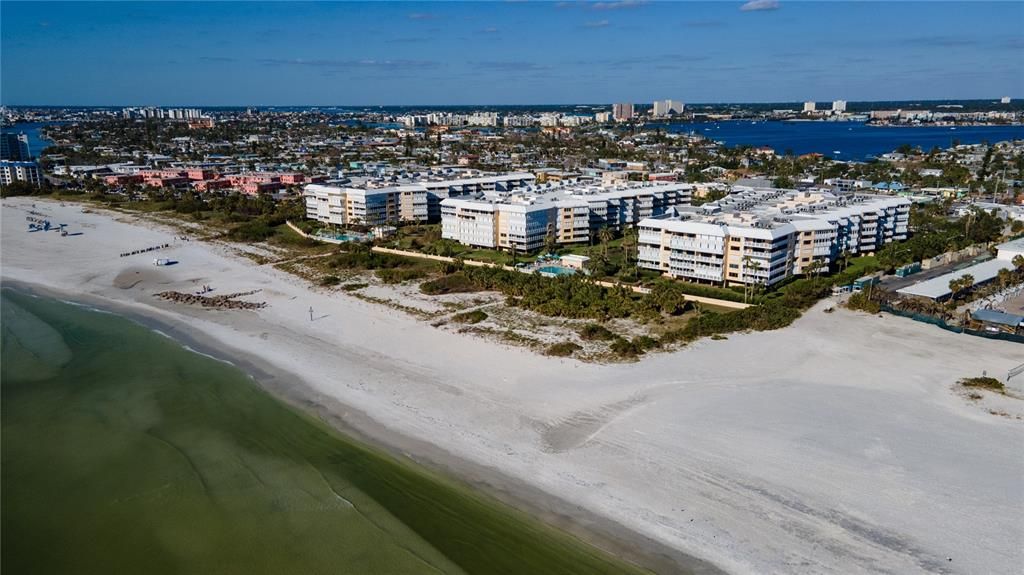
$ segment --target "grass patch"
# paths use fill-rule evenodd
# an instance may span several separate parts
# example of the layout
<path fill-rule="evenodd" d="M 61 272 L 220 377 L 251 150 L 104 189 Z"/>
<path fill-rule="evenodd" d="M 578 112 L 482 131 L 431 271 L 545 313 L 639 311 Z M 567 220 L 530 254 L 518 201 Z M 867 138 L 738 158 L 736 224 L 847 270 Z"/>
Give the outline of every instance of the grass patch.
<path fill-rule="evenodd" d="M 485 321 L 489 316 L 481 310 L 474 310 L 471 311 L 459 313 L 452 316 L 452 321 L 463 324 L 476 324 Z"/>
<path fill-rule="evenodd" d="M 636 337 L 631 340 L 621 337 L 614 339 L 608 349 L 615 355 L 621 358 L 636 358 L 650 350 L 661 346 L 660 341 L 650 337 L 641 335 Z"/>
<path fill-rule="evenodd" d="M 1001 393 L 1005 391 L 1005 385 L 996 378 L 988 377 L 974 377 L 972 378 L 964 378 L 959 381 L 959 385 L 970 388 L 980 388 L 998 392 Z"/>
<path fill-rule="evenodd" d="M 585 341 L 607 341 L 615 339 L 617 336 L 611 331 L 603 326 L 598 324 L 591 323 L 585 325 L 581 328 L 577 332 L 581 339 Z"/>
<path fill-rule="evenodd" d="M 426 271 L 416 268 L 387 268 L 376 270 L 375 275 L 382 281 L 387 284 L 397 284 L 419 279 L 423 278 L 427 275 Z"/>
<path fill-rule="evenodd" d="M 429 295 L 438 295 L 458 293 L 469 293 L 481 291 L 478 285 L 462 272 L 457 272 L 452 274 L 424 282 L 419 286 L 422 293 Z"/>
<path fill-rule="evenodd" d="M 575 343 L 566 341 L 564 342 L 559 342 L 551 345 L 544 351 L 545 355 L 557 357 L 569 357 L 573 355 L 573 353 L 582 349 L 582 347 Z"/>

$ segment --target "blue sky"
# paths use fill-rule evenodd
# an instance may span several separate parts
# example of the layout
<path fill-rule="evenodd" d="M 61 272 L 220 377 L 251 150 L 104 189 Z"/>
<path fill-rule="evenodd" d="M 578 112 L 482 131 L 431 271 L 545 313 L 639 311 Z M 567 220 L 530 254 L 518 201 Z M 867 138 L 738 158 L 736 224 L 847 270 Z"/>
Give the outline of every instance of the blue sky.
<path fill-rule="evenodd" d="M 871 3 L 773 1 L 688 3 L 609 0 L 604 2 L 280 3 L 47 3 L 0 2 L 0 102 L 7 104 L 146 105 L 298 105 L 515 104 L 641 102 L 670 98 L 687 102 L 768 102 L 818 100 L 961 99 L 1024 95 L 1024 3 Z"/>

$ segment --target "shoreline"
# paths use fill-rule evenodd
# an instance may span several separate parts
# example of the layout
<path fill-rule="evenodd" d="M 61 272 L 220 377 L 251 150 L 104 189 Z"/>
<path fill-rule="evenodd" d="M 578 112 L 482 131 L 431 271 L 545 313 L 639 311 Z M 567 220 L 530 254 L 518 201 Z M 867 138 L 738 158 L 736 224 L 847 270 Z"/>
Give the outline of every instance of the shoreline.
<path fill-rule="evenodd" d="M 223 344 L 202 331 L 145 309 L 94 296 L 75 294 L 34 283 L 4 278 L 0 288 L 11 289 L 33 296 L 45 297 L 119 316 L 167 338 L 189 351 L 230 365 L 247 375 L 252 382 L 277 400 L 319 419 L 348 440 L 367 445 L 391 456 L 438 473 L 465 488 L 495 499 L 615 557 L 656 573 L 678 573 L 694 575 L 717 575 L 727 573 L 707 562 L 666 546 L 628 528 L 493 469 L 462 458 L 426 441 L 395 432 L 362 411 L 316 391 L 299 376 L 263 360 Z"/>
<path fill-rule="evenodd" d="M 2 280 L 25 283 L 101 308 L 124 310 L 166 325 L 164 332 L 200 352 L 231 360 L 276 395 L 342 429 L 370 421 L 355 438 L 423 464 L 524 510 L 539 510 L 542 520 L 625 559 L 680 571 L 689 557 L 727 573 L 929 573 L 945 570 L 947 556 L 968 571 L 1002 572 L 1024 560 L 1024 551 L 1014 545 L 1024 534 L 1024 461 L 1016 457 L 1024 443 L 1022 402 L 994 395 L 973 403 L 954 391 L 957 379 L 982 372 L 998 373 L 1019 365 L 1020 345 L 959 336 L 902 318 L 870 316 L 840 309 L 829 315 L 814 307 L 786 329 L 701 340 L 674 352 L 654 355 L 638 363 L 605 365 L 547 357 L 471 335 L 442 330 L 396 309 L 321 289 L 269 265 L 253 264 L 234 243 L 176 242 L 166 252 L 180 264 L 156 268 L 147 257 L 118 258 L 126 247 L 173 243 L 175 230 L 140 216 L 28 198 L 3 201 Z M 193 292 L 207 284 L 218 294 L 257 290 L 268 306 L 258 311 L 220 310 L 179 305 L 153 297 L 163 291 Z M 24 216 L 33 208 L 83 235 L 26 233 Z"/>

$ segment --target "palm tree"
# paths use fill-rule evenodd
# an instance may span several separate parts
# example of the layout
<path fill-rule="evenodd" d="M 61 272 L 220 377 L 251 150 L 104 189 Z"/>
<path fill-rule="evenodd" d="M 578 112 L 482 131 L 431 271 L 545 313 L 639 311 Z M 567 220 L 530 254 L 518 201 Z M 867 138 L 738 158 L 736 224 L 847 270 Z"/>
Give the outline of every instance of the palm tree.
<path fill-rule="evenodd" d="M 748 254 L 742 257 L 742 276 L 744 288 L 744 303 L 748 301 L 749 296 L 751 289 L 750 280 L 757 281 L 755 277 L 747 272 L 748 268 L 755 274 L 761 269 L 761 263 L 755 260 Z"/>
<path fill-rule="evenodd" d="M 1008 269 L 1005 268 L 998 270 L 997 275 L 999 284 L 1001 289 L 1005 289 L 1007 285 L 1009 285 L 1012 276 L 1012 272 Z"/>
<path fill-rule="evenodd" d="M 601 228 L 598 232 L 598 238 L 601 243 L 602 247 L 603 254 L 607 259 L 608 246 L 609 242 L 613 239 L 614 236 L 611 230 L 606 226 Z"/>
<path fill-rule="evenodd" d="M 758 272 L 762 269 L 762 264 L 757 260 L 752 260 L 749 264 L 749 266 L 752 271 L 752 276 L 754 284 L 751 288 L 751 296 L 756 295 L 757 291 L 759 291 L 761 286 L 761 280 L 757 276 Z"/>
<path fill-rule="evenodd" d="M 974 277 L 970 274 L 967 274 L 950 280 L 949 284 L 949 288 L 952 293 L 952 299 L 957 299 L 961 292 L 965 291 L 974 285 Z"/>
<path fill-rule="evenodd" d="M 554 254 L 557 249 L 557 239 L 555 233 L 555 226 L 553 223 L 548 225 L 547 233 L 544 241 L 545 249 L 546 253 L 550 254 Z"/>
<path fill-rule="evenodd" d="M 826 261 L 821 259 L 813 259 L 809 264 L 810 270 L 814 278 L 817 279 L 824 272 L 828 270 L 828 265 Z"/>
<path fill-rule="evenodd" d="M 630 265 L 630 251 L 636 251 L 636 258 L 638 261 L 638 233 L 636 228 L 632 227 L 625 231 L 622 244 L 624 252 L 624 264 L 628 269 Z M 637 266 L 632 267 L 635 276 L 638 273 Z"/>

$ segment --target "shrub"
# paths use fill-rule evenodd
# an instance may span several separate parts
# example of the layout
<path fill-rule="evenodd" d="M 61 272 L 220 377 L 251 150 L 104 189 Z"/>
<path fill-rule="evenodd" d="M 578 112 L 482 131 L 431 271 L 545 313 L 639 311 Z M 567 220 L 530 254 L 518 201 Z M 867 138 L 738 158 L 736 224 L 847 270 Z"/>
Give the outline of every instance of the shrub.
<path fill-rule="evenodd" d="M 275 233 L 273 229 L 265 222 L 257 219 L 242 224 L 230 230 L 227 235 L 230 239 L 243 242 L 255 242 L 264 241 Z"/>
<path fill-rule="evenodd" d="M 549 356 L 562 357 L 568 357 L 578 350 L 582 349 L 582 347 L 575 343 L 566 341 L 553 344 L 546 349 L 544 353 Z"/>
<path fill-rule="evenodd" d="M 582 340 L 587 341 L 605 341 L 614 339 L 616 335 L 605 327 L 598 324 L 591 323 L 585 325 L 577 331 Z"/>
<path fill-rule="evenodd" d="M 849 309 L 865 311 L 866 313 L 876 314 L 881 311 L 881 306 L 880 302 L 869 298 L 865 292 L 861 291 L 853 294 L 848 299 L 846 304 Z"/>
<path fill-rule="evenodd" d="M 631 342 L 640 349 L 645 351 L 657 348 L 661 345 L 659 340 L 645 335 L 636 336 Z"/>
<path fill-rule="evenodd" d="M 642 354 L 645 351 L 634 341 L 630 341 L 625 338 L 615 338 L 615 339 L 608 348 L 614 354 L 621 357 L 635 357 Z"/>
<path fill-rule="evenodd" d="M 342 286 L 341 285 L 341 289 L 348 291 L 356 291 L 364 288 L 369 285 L 365 283 L 350 283 Z"/>
<path fill-rule="evenodd" d="M 319 285 L 325 287 L 335 286 L 341 283 L 341 279 L 337 276 L 332 275 L 328 275 L 320 279 Z"/>
<path fill-rule="evenodd" d="M 468 293 L 480 291 L 480 287 L 463 273 L 458 272 L 425 282 L 420 286 L 420 290 L 424 293 L 430 295 L 436 295 L 456 293 Z"/>
<path fill-rule="evenodd" d="M 452 321 L 464 324 L 477 324 L 487 319 L 488 315 L 481 310 L 472 310 L 474 311 L 464 312 L 456 314 L 452 317 Z"/>
<path fill-rule="evenodd" d="M 395 268 L 383 268 L 375 270 L 377 277 L 385 283 L 390 284 L 397 284 L 425 277 L 426 273 L 419 269 Z"/>
<path fill-rule="evenodd" d="M 1003 392 L 1005 388 L 1003 383 L 997 379 L 990 377 L 975 377 L 971 378 L 964 378 L 959 381 L 960 385 L 971 388 L 982 388 L 994 391 Z"/>

